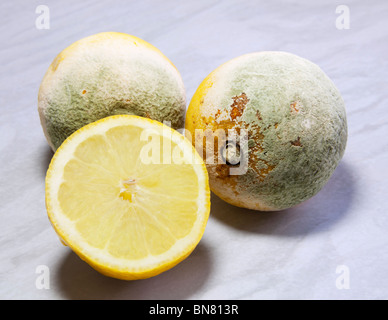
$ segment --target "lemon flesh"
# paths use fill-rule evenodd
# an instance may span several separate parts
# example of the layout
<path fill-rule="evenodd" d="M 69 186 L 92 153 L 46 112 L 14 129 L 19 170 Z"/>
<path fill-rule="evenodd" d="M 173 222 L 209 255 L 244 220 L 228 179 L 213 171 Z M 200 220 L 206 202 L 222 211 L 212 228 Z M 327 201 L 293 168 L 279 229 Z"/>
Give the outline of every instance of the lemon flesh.
<path fill-rule="evenodd" d="M 124 115 L 109 117 L 85 126 L 70 136 L 56 152 L 49 167 L 46 179 L 46 203 L 49 218 L 61 239 L 67 244 L 84 260 L 101 273 L 120 279 L 131 279 L 148 278 L 169 269 L 188 256 L 199 242 L 204 232 L 210 209 L 210 194 L 206 169 L 202 160 L 189 141 L 176 131 L 156 121 L 135 116 Z"/>

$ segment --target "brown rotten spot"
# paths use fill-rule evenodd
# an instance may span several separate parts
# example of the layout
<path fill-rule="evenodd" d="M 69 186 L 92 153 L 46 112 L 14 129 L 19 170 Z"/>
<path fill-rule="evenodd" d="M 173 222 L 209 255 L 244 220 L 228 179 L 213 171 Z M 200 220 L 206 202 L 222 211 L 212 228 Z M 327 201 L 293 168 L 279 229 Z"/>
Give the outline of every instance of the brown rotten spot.
<path fill-rule="evenodd" d="M 249 101 L 245 93 L 243 93 L 239 96 L 232 97 L 233 101 L 234 101 L 232 105 L 231 106 L 230 116 L 232 120 L 234 120 L 242 115 L 246 105 Z"/>
<path fill-rule="evenodd" d="M 296 140 L 292 141 L 291 142 L 292 145 L 300 147 L 302 146 L 302 144 L 300 140 L 300 138 L 299 136 Z"/>

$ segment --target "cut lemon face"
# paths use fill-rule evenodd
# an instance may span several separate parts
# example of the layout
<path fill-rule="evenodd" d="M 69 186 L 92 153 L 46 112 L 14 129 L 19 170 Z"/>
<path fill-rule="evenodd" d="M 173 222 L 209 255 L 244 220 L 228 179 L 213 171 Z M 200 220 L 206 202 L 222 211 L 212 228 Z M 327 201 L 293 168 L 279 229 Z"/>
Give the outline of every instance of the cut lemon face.
<path fill-rule="evenodd" d="M 123 115 L 108 117 L 85 126 L 71 135 L 56 152 L 50 164 L 46 178 L 46 203 L 49 219 L 61 239 L 84 260 L 102 274 L 121 279 L 131 280 L 151 277 L 169 269 L 187 257 L 197 245 L 203 235 L 210 211 L 210 195 L 207 171 L 202 159 L 186 138 L 176 131 L 156 121 L 136 116 Z"/>

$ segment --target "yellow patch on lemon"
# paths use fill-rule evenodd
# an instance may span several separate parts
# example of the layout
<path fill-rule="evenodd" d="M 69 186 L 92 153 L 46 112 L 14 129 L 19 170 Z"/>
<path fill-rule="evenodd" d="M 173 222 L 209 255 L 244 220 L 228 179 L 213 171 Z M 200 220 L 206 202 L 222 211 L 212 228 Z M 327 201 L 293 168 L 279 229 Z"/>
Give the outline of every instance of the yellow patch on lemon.
<path fill-rule="evenodd" d="M 49 218 L 55 230 L 63 241 L 84 260 L 102 274 L 116 278 L 131 280 L 151 277 L 169 269 L 187 257 L 197 245 L 203 235 L 210 211 L 210 193 L 206 168 L 201 158 L 188 140 L 176 131 L 156 121 L 136 116 L 126 115 L 108 117 L 85 126 L 71 135 L 56 152 L 50 164 L 46 178 L 46 205 Z"/>

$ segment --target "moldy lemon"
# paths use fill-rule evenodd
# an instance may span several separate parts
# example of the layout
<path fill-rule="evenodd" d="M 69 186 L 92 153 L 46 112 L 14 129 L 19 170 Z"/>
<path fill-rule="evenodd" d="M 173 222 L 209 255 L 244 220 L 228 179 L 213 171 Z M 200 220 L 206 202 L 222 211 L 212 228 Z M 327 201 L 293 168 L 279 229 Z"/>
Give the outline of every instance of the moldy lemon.
<path fill-rule="evenodd" d="M 334 84 L 316 64 L 292 54 L 283 52 L 257 52 L 235 58 L 217 68 L 202 82 L 193 97 L 186 115 L 186 128 L 191 134 L 197 149 L 208 145 L 205 135 L 197 132 L 216 132 L 220 129 L 225 130 L 236 129 L 238 134 L 243 128 L 249 135 L 244 145 L 247 149 L 246 159 L 247 167 L 244 174 L 231 175 L 230 170 L 236 163 L 214 161 L 210 163 L 206 161 L 212 191 L 222 199 L 234 205 L 252 209 L 268 211 L 285 209 L 296 205 L 310 198 L 320 191 L 333 173 L 344 153 L 347 139 L 347 125 L 344 101 Z M 214 138 L 214 157 L 218 159 L 227 142 Z M 239 149 L 244 146 L 236 144 Z M 203 155 L 207 150 L 201 150 Z"/>
<path fill-rule="evenodd" d="M 115 32 L 105 32 L 90 36 L 75 42 L 59 54 L 51 64 L 42 81 L 38 96 L 38 109 L 42 126 L 46 137 L 54 152 L 67 137 L 78 129 L 87 124 L 108 116 L 120 114 L 138 115 L 162 122 L 169 121 L 174 129 L 183 128 L 186 101 L 184 86 L 180 74 L 171 62 L 156 48 L 145 41 L 131 35 Z"/>

